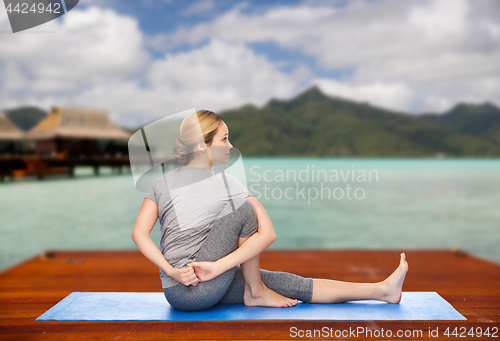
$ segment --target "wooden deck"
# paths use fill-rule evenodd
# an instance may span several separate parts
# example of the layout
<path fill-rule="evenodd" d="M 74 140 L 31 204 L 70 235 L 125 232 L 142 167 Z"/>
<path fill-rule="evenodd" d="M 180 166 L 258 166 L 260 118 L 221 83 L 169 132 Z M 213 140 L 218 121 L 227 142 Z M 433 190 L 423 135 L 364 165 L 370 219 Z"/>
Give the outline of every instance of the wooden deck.
<path fill-rule="evenodd" d="M 312 330 L 327 327 L 336 330 L 351 330 L 359 327 L 379 332 L 391 330 L 394 337 L 380 337 L 367 338 L 361 334 L 356 339 L 398 339 L 395 335 L 398 330 L 415 335 L 401 338 L 406 340 L 449 339 L 499 340 L 499 331 L 494 339 L 490 336 L 474 337 L 467 334 L 472 327 L 477 331 L 500 327 L 500 265 L 459 252 L 447 250 L 320 250 L 308 251 L 266 251 L 261 256 L 261 267 L 265 269 L 292 272 L 303 276 L 335 279 L 344 281 L 375 282 L 385 279 L 398 265 L 400 252 L 406 252 L 409 268 L 402 291 L 435 291 L 455 307 L 468 321 L 257 321 L 211 322 L 109 321 L 102 322 L 88 321 L 36 321 L 34 320 L 73 291 L 162 292 L 157 268 L 138 251 L 52 251 L 6 270 L 0 273 L 0 340 L 132 340 L 199 339 L 300 339 L 290 335 L 290 328 L 295 327 L 299 330 Z M 458 336 L 447 336 L 443 334 L 449 326 L 451 333 L 457 326 Z M 439 330 L 439 337 L 429 337 L 428 330 Z M 466 329 L 465 337 L 460 337 L 461 327 Z M 424 331 L 421 335 L 416 334 L 418 330 Z"/>

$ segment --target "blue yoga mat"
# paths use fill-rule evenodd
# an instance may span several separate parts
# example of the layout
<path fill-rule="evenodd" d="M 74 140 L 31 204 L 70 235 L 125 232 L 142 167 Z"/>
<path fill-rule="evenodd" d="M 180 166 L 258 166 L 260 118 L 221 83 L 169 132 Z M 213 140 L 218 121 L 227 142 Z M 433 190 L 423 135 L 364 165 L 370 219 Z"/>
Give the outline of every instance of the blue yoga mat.
<path fill-rule="evenodd" d="M 158 320 L 163 321 L 224 321 L 247 320 L 467 320 L 459 313 L 445 300 L 435 292 L 403 292 L 401 301 L 398 305 L 374 300 L 353 301 L 345 303 L 327 304 L 309 304 L 300 302 L 294 307 L 283 308 L 247 307 L 242 304 L 231 304 L 217 305 L 209 309 L 201 311 L 182 311 L 171 308 L 162 292 L 73 292 L 35 320 L 38 321 L 54 320 L 65 321 L 87 320 L 92 321 L 123 321 L 127 320 L 146 321 Z"/>

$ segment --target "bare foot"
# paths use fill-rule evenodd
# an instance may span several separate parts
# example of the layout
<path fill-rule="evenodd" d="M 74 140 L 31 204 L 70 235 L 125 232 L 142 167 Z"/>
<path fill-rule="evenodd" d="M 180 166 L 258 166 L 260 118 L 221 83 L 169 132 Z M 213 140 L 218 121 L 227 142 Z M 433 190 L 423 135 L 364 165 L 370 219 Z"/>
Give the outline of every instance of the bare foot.
<path fill-rule="evenodd" d="M 290 307 L 295 305 L 299 302 L 295 299 L 291 299 L 283 296 L 268 288 L 262 283 L 262 289 L 256 293 L 252 294 L 248 287 L 245 286 L 244 299 L 244 304 L 247 306 L 252 306 L 275 307 L 277 308 L 282 307 Z"/>
<path fill-rule="evenodd" d="M 401 252 L 400 257 L 400 263 L 398 267 L 388 278 L 383 281 L 384 295 L 382 300 L 391 303 L 399 303 L 401 299 L 402 291 L 402 287 L 404 280 L 406 274 L 409 268 L 406 258 L 405 254 Z"/>

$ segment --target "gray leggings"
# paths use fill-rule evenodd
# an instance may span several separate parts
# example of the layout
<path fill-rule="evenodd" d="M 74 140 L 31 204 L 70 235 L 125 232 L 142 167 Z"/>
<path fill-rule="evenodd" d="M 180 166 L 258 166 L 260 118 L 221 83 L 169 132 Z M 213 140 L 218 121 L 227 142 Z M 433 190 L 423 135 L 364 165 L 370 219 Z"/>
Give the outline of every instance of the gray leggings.
<path fill-rule="evenodd" d="M 200 282 L 195 286 L 187 286 L 180 284 L 163 289 L 166 299 L 172 307 L 182 310 L 201 310 L 209 308 L 217 304 L 226 304 L 243 303 L 244 287 L 244 280 L 240 265 L 238 265 L 208 281 Z M 251 203 L 247 200 L 232 213 L 215 221 L 208 235 L 196 256 L 196 261 L 215 261 L 229 254 L 238 248 L 238 240 L 242 228 L 256 218 L 255 212 Z M 261 275 L 263 283 L 272 290 L 286 297 L 293 298 L 309 303 L 312 297 L 313 278 L 305 278 L 291 273 L 261 270 Z"/>

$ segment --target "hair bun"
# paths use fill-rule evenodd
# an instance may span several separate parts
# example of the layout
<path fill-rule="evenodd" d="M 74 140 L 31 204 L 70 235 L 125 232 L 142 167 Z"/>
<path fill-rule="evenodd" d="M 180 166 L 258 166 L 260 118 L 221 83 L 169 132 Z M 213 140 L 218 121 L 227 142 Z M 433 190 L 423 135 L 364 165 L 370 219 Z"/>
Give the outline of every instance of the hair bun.
<path fill-rule="evenodd" d="M 180 141 L 179 135 L 177 135 L 174 141 L 174 146 L 172 149 L 172 153 L 176 158 L 179 164 L 181 165 L 186 164 L 189 162 L 189 158 L 187 154 L 188 151 L 187 148 L 181 140 Z"/>

